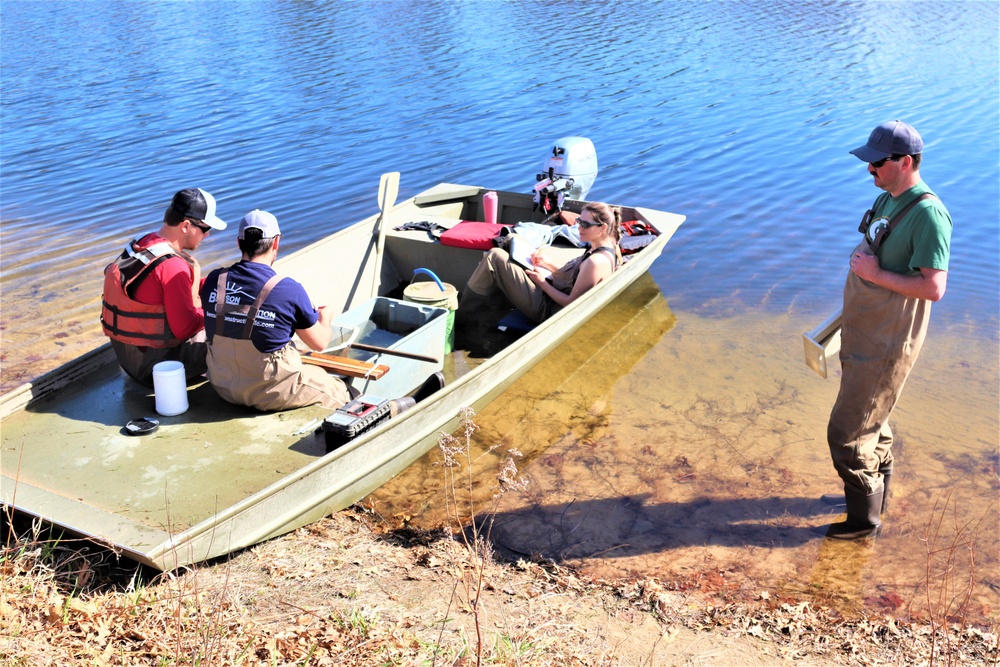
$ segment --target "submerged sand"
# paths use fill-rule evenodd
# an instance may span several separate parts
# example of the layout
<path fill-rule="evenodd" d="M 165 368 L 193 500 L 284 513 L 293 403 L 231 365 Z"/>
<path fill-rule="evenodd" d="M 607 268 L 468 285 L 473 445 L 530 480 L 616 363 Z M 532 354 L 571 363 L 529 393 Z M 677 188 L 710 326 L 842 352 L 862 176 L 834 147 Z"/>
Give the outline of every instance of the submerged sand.
<path fill-rule="evenodd" d="M 568 374 L 557 370 L 572 359 L 573 351 L 557 352 L 476 417 L 481 452 L 496 444 L 523 452 L 519 470 L 530 482 L 527 492 L 505 495 L 492 532 L 499 550 L 515 554 L 536 554 L 564 563 L 593 578 L 654 577 L 684 587 L 707 585 L 741 593 L 748 599 L 775 592 L 834 605 L 845 611 L 884 611 L 900 618 L 960 617 L 987 625 L 996 623 L 1000 600 L 1000 543 L 996 345 L 952 331 L 934 330 L 894 416 L 896 469 L 885 527 L 877 541 L 858 544 L 825 540 L 813 529 L 839 519 L 839 509 L 820 501 L 821 495 L 841 491 L 825 442 L 826 421 L 838 390 L 838 377 L 823 380 L 804 365 L 800 334 L 811 325 L 791 315 L 706 318 L 680 313 L 665 326 L 644 328 L 657 341 L 626 341 L 595 348 L 595 328 L 585 328 L 571 341 L 577 349 L 588 348 L 585 365 Z M 440 522 L 444 511 L 439 453 L 433 453 L 365 501 L 386 519 L 427 527 Z M 492 479 L 479 479 L 484 507 Z M 634 361 L 623 346 L 649 349 Z M 663 320 L 663 312 L 651 307 L 648 317 Z"/>

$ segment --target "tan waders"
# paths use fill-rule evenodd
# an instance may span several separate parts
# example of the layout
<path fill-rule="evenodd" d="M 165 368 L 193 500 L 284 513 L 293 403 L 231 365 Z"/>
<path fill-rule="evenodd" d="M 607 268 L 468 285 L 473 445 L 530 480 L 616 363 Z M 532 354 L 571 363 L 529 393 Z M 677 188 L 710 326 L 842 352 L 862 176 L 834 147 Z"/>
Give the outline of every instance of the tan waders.
<path fill-rule="evenodd" d="M 220 396 L 231 403 L 250 406 L 263 411 L 277 411 L 318 404 L 334 410 L 351 400 L 346 385 L 320 368 L 303 364 L 299 352 L 290 344 L 274 352 L 261 354 L 251 341 L 229 338 L 216 334 L 209 348 L 207 362 L 209 380 Z"/>
<path fill-rule="evenodd" d="M 251 306 L 227 305 L 225 297 L 228 271 L 222 271 L 218 278 L 216 311 L 217 315 L 217 330 L 208 349 L 207 360 L 207 373 L 210 382 L 220 396 L 231 403 L 253 407 L 263 411 L 277 411 L 317 404 L 333 409 L 339 408 L 351 399 L 345 383 L 329 375 L 319 367 L 303 365 L 299 352 L 289 343 L 279 350 L 266 353 L 260 352 L 249 338 L 256 314 L 273 288 L 282 279 L 275 274 L 264 286 Z M 226 316 L 232 314 L 241 315 L 245 320 L 241 338 L 230 338 L 220 334 Z"/>
<path fill-rule="evenodd" d="M 848 520 L 831 526 L 828 536 L 843 539 L 855 539 L 874 535 L 878 528 L 885 495 L 887 478 L 891 474 L 893 459 L 891 448 L 893 440 L 889 419 L 924 341 L 929 320 L 931 303 L 927 300 L 910 298 L 863 280 L 851 271 L 845 284 L 844 297 L 841 360 L 843 374 L 839 393 L 828 424 L 828 442 L 834 466 L 844 483 Z"/>
<path fill-rule="evenodd" d="M 465 293 L 470 290 L 480 297 L 490 297 L 498 286 L 514 307 L 536 322 L 542 322 L 550 315 L 555 305 L 547 296 L 541 288 L 532 282 L 523 269 L 512 263 L 506 251 L 495 247 L 488 252 L 468 281 Z M 466 314 L 471 309 L 466 303 Z M 462 313 L 461 304 L 457 313 Z"/>

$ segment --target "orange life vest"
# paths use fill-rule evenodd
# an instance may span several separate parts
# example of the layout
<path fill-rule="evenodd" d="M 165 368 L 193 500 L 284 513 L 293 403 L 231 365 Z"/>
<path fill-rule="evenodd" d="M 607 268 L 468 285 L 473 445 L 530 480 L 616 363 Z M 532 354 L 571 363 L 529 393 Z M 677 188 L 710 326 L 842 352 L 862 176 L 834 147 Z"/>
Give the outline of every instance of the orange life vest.
<path fill-rule="evenodd" d="M 164 305 L 152 305 L 141 303 L 133 298 L 140 283 L 149 275 L 156 266 L 170 257 L 177 254 L 169 244 L 164 242 L 155 244 L 143 250 L 135 250 L 133 240 L 115 261 L 106 267 L 102 302 L 101 322 L 106 336 L 123 343 L 143 347 L 163 348 L 177 346 L 181 342 L 170 330 Z"/>

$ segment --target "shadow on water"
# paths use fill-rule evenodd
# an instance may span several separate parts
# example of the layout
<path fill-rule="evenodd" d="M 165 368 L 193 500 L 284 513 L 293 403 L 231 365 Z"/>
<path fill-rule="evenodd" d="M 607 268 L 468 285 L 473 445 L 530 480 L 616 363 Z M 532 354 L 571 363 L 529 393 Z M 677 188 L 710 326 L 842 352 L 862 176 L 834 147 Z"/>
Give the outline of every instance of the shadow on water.
<path fill-rule="evenodd" d="M 617 381 L 640 363 L 651 347 L 673 327 L 676 320 L 661 292 L 649 274 L 644 274 L 569 339 L 537 364 L 510 388 L 482 409 L 475 419 L 478 429 L 476 437 L 477 455 L 496 460 L 489 451 L 491 443 L 502 442 L 506 448 L 516 448 L 522 453 L 521 465 L 526 465 L 539 456 L 568 430 L 589 429 L 601 421 L 601 414 L 589 411 L 590 407 L 605 401 Z M 417 514 L 429 524 L 442 521 L 434 500 L 441 498 L 444 490 L 436 451 L 432 451 L 366 499 L 368 505 L 376 504 L 384 516 L 403 514 L 410 518 Z M 475 493 L 487 499 L 491 493 L 488 478 L 475 483 Z"/>

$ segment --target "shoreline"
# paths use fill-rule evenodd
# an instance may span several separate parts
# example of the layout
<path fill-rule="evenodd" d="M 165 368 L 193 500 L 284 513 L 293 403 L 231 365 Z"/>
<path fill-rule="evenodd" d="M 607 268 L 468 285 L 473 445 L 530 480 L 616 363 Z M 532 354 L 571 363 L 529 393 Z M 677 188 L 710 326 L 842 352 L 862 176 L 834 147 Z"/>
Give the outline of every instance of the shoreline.
<path fill-rule="evenodd" d="M 0 649 L 3 658 L 34 658 L 38 664 L 84 665 L 104 655 L 105 665 L 148 664 L 173 656 L 180 663 L 246 665 L 277 661 L 321 665 L 411 664 L 432 659 L 438 664 L 475 664 L 477 628 L 483 635 L 482 655 L 497 664 L 550 665 L 702 664 L 705 659 L 718 666 L 811 664 L 820 667 L 874 664 L 914 664 L 931 659 L 950 664 L 996 664 L 997 634 L 955 626 L 947 637 L 934 624 L 908 623 L 870 613 L 851 620 L 832 610 L 761 591 L 756 601 L 730 600 L 723 590 L 698 589 L 681 592 L 653 579 L 589 581 L 571 569 L 543 561 L 486 562 L 480 570 L 463 547 L 445 532 L 375 532 L 369 516 L 346 509 L 298 531 L 235 554 L 231 559 L 201 565 L 147 584 L 125 570 L 114 573 L 107 552 L 74 550 L 71 543 L 53 548 L 47 560 L 30 548 L 3 562 L 4 636 Z M 467 593 L 481 571 L 481 604 L 473 611 Z"/>

